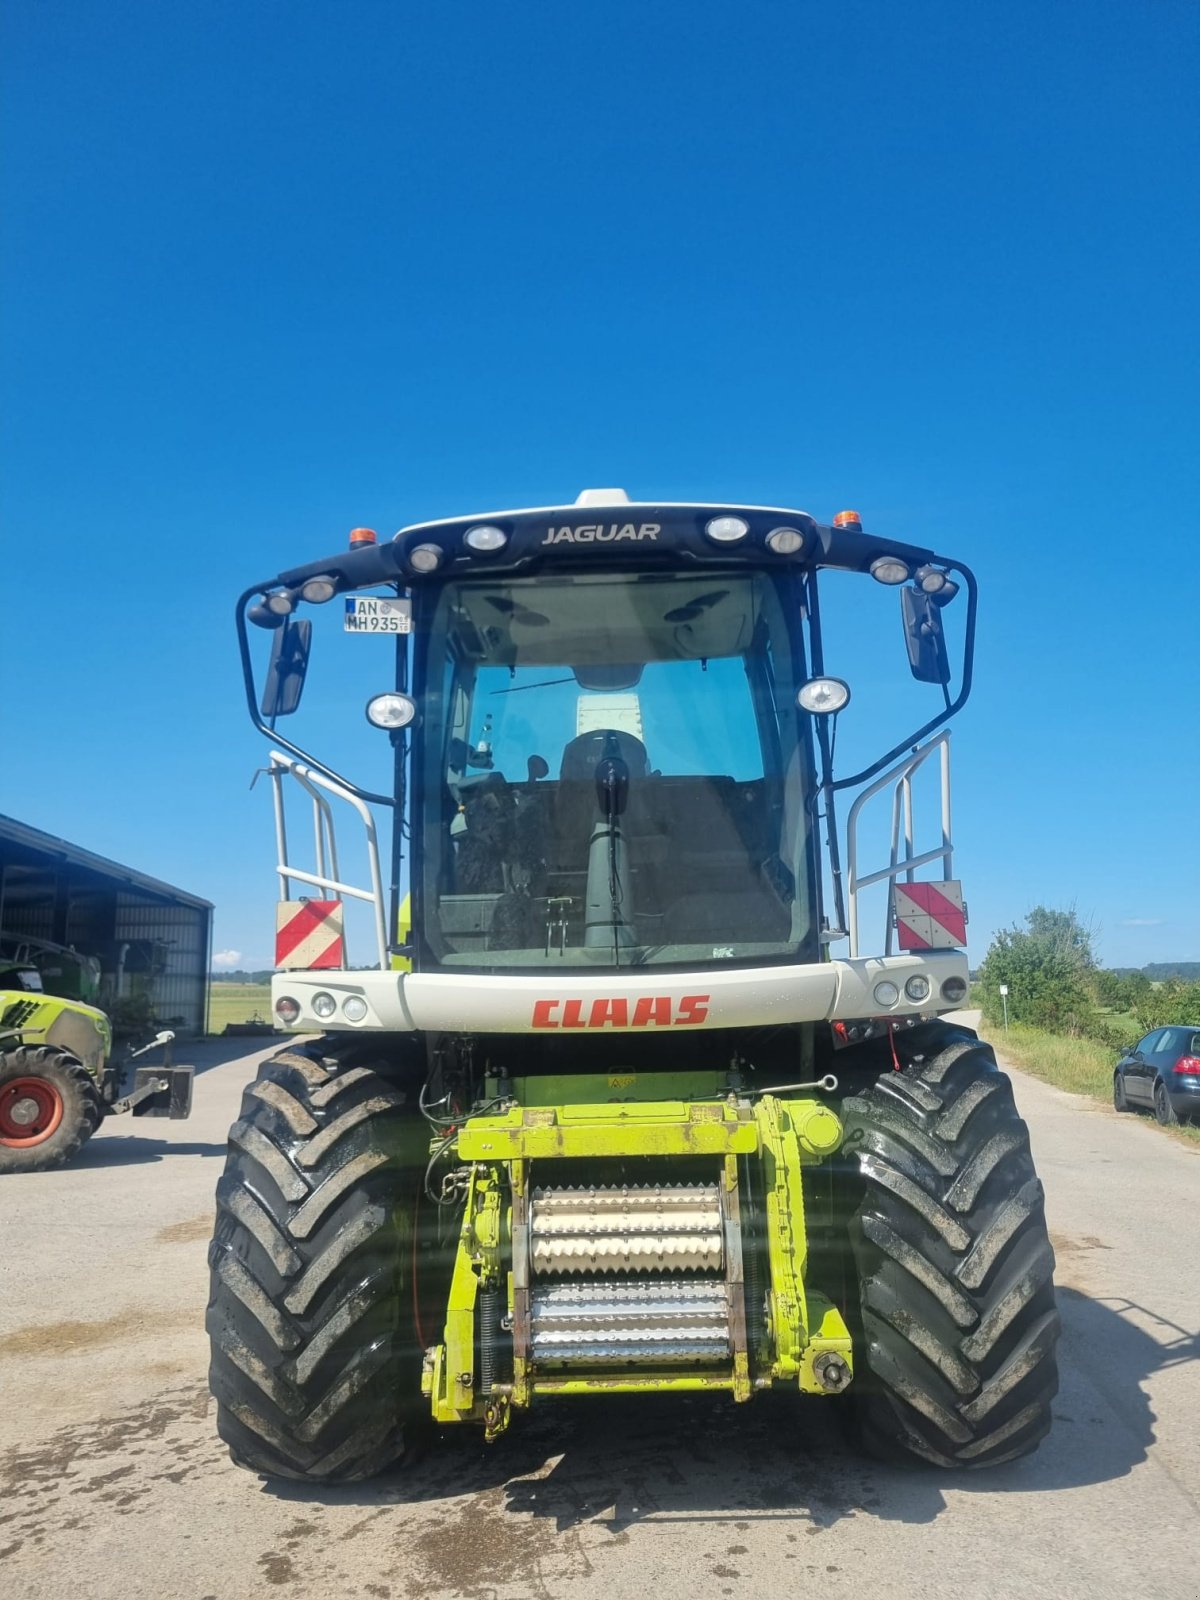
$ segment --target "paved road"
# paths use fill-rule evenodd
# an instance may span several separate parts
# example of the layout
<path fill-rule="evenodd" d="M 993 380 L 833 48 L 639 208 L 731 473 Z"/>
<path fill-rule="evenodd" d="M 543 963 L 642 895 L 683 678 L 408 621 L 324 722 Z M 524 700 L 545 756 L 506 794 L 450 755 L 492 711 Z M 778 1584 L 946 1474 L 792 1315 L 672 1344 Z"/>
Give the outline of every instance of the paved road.
<path fill-rule="evenodd" d="M 1049 1197 L 1066 1329 L 1055 1432 L 1033 1460 L 978 1475 L 888 1471 L 856 1458 L 839 1436 L 832 1408 L 817 1401 L 714 1408 L 708 1401 L 568 1406 L 539 1414 L 494 1449 L 455 1437 L 410 1473 L 343 1491 L 271 1488 L 232 1467 L 215 1436 L 205 1383 L 205 1249 L 225 1130 L 257 1058 L 207 1045 L 190 1123 L 109 1123 L 74 1170 L 3 1183 L 0 1271 L 0 1571 L 6 1600 L 245 1599 L 248 1595 L 503 1600 L 611 1600 L 738 1595 L 1003 1600 L 1028 1593 L 1093 1600 L 1182 1600 L 1200 1591 L 1200 1150 L 1018 1075 L 1017 1091 Z"/>

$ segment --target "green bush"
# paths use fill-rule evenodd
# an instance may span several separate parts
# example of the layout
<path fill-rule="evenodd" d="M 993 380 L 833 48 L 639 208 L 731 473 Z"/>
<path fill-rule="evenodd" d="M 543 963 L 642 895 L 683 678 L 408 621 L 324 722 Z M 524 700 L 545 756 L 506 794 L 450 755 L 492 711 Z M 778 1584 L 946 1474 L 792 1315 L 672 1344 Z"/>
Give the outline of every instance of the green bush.
<path fill-rule="evenodd" d="M 994 1023 L 1003 1019 L 1004 1005 L 999 986 L 1007 985 L 1009 1019 L 1056 1031 L 1077 1031 L 1079 1018 L 1093 1009 L 1092 994 L 1088 981 L 1095 967 L 1090 934 L 1073 911 L 1059 912 L 1038 906 L 1026 916 L 1026 928 L 1003 929 L 996 935 L 979 970 L 979 994 L 985 1016 Z"/>
<path fill-rule="evenodd" d="M 1071 1031 L 1105 1046 L 1115 1052 L 1119 1052 L 1133 1042 L 1134 1029 L 1126 1018 L 1095 1011 L 1085 1011 L 1076 1019 L 1075 1026 Z"/>
<path fill-rule="evenodd" d="M 1144 1033 L 1161 1026 L 1174 1024 L 1187 1025 L 1200 1025 L 1200 983 L 1170 980 L 1157 986 L 1148 985 L 1143 993 L 1139 994 L 1131 1008 L 1137 1018 L 1140 1032 Z"/>
<path fill-rule="evenodd" d="M 1072 910 L 1058 911 L 1039 906 L 1026 916 L 1026 926 L 1001 930 L 995 937 L 979 969 L 974 995 L 989 1023 L 1001 1022 L 1005 1011 L 999 986 L 1008 985 L 1008 1020 L 1059 1034 L 1090 1039 L 1110 1050 L 1119 1050 L 1156 1027 L 1172 1024 L 1200 1024 L 1200 982 L 1174 976 L 1156 984 L 1143 972 L 1124 974 L 1096 968 L 1090 931 Z"/>

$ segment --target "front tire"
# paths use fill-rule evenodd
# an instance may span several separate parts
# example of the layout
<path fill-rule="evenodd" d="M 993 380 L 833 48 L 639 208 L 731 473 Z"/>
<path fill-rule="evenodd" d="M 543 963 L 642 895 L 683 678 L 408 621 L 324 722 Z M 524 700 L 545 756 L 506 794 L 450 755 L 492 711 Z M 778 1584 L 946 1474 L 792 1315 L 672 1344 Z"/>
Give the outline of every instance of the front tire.
<path fill-rule="evenodd" d="M 1050 1402 L 1057 1389 L 1055 1350 L 1059 1327 L 1052 1282 L 1054 1260 L 1044 1218 L 1043 1191 L 1033 1166 L 1026 1127 L 1017 1114 L 1008 1077 L 997 1070 L 989 1049 L 966 1031 L 934 1024 L 895 1039 L 904 1070 L 887 1072 L 865 1094 L 846 1102 L 847 1147 L 857 1158 L 862 1197 L 850 1231 L 859 1284 L 858 1414 L 863 1443 L 873 1454 L 957 1468 L 989 1467 L 1031 1452 L 1050 1427 Z"/>
<path fill-rule="evenodd" d="M 244 1098 L 217 1193 L 217 1221 L 210 1251 L 211 1287 L 207 1324 L 211 1342 L 210 1384 L 218 1405 L 217 1429 L 238 1464 L 270 1476 L 326 1482 L 365 1479 L 392 1464 L 405 1450 L 405 1425 L 420 1404 L 420 1363 L 404 1279 L 411 1251 L 410 1216 L 404 1206 L 406 1097 L 396 1083 L 372 1068 L 321 1054 L 328 1041 L 305 1049 L 287 1049 L 265 1063 Z"/>
<path fill-rule="evenodd" d="M 77 1058 L 52 1046 L 18 1046 L 0 1054 L 0 1173 L 37 1172 L 58 1168 L 73 1160 L 103 1120 L 105 1109 L 94 1080 Z"/>
<path fill-rule="evenodd" d="M 1115 1111 L 1119 1113 L 1131 1112 L 1132 1108 L 1128 1100 L 1126 1087 L 1123 1075 L 1118 1071 L 1113 1077 L 1113 1103 Z"/>

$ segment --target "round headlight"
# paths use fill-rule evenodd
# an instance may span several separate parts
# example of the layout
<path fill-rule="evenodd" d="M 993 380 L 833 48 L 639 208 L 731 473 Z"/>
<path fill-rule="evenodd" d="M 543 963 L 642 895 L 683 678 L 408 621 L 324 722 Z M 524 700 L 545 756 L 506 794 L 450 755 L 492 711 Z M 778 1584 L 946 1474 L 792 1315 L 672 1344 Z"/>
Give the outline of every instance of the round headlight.
<path fill-rule="evenodd" d="M 900 993 L 898 986 L 890 980 L 882 980 L 874 986 L 873 995 L 875 1001 L 880 1007 L 890 1008 L 898 1002 Z"/>
<path fill-rule="evenodd" d="M 948 575 L 942 570 L 929 566 L 922 566 L 917 569 L 914 575 L 915 580 L 919 588 L 927 594 L 936 594 L 945 588 L 949 581 Z"/>
<path fill-rule="evenodd" d="M 465 542 L 471 549 L 481 552 L 493 552 L 501 549 L 508 543 L 508 534 L 497 526 L 483 525 L 470 529 L 465 536 Z"/>
<path fill-rule="evenodd" d="M 375 696 L 367 702 L 366 713 L 368 721 L 374 726 L 385 729 L 401 729 L 410 725 L 416 719 L 417 709 L 415 701 L 407 695 L 396 692 L 387 692 Z"/>
<path fill-rule="evenodd" d="M 336 582 L 331 576 L 320 575 L 307 580 L 302 584 L 300 592 L 303 599 L 310 603 L 324 603 L 331 599 L 336 591 Z"/>
<path fill-rule="evenodd" d="M 804 534 L 798 530 L 788 527 L 780 527 L 770 531 L 766 537 L 765 543 L 775 554 L 786 555 L 796 553 L 804 547 Z"/>
<path fill-rule="evenodd" d="M 293 998 L 288 996 L 282 996 L 274 1003 L 274 1011 L 281 1022 L 288 1026 L 293 1025 L 300 1015 L 301 1008 L 298 1002 Z"/>
<path fill-rule="evenodd" d="M 881 583 L 888 585 L 897 585 L 905 583 L 910 575 L 909 568 L 903 560 L 893 556 L 879 556 L 871 563 L 869 569 L 871 576 Z"/>
<path fill-rule="evenodd" d="M 927 999 L 930 993 L 931 986 L 929 980 L 923 975 L 917 974 L 910 977 L 906 982 L 904 988 L 906 997 L 913 1003 L 920 1003 Z"/>
<path fill-rule="evenodd" d="M 421 544 L 410 550 L 407 554 L 408 563 L 413 570 L 420 573 L 434 572 L 440 565 L 443 558 L 442 548 L 432 544 Z"/>
<path fill-rule="evenodd" d="M 288 590 L 280 590 L 268 595 L 265 602 L 268 611 L 277 616 L 286 616 L 294 612 L 296 603 L 294 594 Z"/>
<path fill-rule="evenodd" d="M 968 990 L 967 980 L 958 975 L 953 975 L 942 981 L 941 990 L 942 997 L 953 1004 L 958 1004 L 966 997 Z"/>
<path fill-rule="evenodd" d="M 850 687 L 842 680 L 834 678 L 814 678 L 802 685 L 797 694 L 797 703 L 803 709 L 815 715 L 828 715 L 842 710 L 850 699 Z"/>
<path fill-rule="evenodd" d="M 343 1015 L 350 1021 L 356 1023 L 363 1021 L 368 1013 L 368 1007 L 364 998 L 357 995 L 351 995 L 344 1000 L 342 1006 Z"/>
<path fill-rule="evenodd" d="M 708 537 L 716 542 L 723 543 L 737 542 L 746 537 L 749 532 L 749 525 L 744 519 L 734 516 L 719 516 L 709 520 L 705 527 L 705 532 Z"/>
<path fill-rule="evenodd" d="M 336 1002 L 333 995 L 321 990 L 312 996 L 311 1003 L 311 1008 L 318 1017 L 325 1019 L 333 1015 L 336 1009 Z"/>

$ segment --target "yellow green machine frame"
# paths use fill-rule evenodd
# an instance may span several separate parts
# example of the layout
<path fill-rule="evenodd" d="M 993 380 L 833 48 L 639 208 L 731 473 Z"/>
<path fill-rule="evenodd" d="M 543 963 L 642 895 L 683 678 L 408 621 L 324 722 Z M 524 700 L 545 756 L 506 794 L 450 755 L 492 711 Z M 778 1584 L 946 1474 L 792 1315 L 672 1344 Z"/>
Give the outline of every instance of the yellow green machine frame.
<path fill-rule="evenodd" d="M 422 1386 L 437 1421 L 482 1424 L 489 1439 L 504 1431 L 514 1408 L 526 1408 L 540 1397 L 653 1392 L 726 1391 L 739 1402 L 778 1382 L 812 1394 L 839 1393 L 852 1379 L 851 1335 L 837 1308 L 806 1284 L 805 1168 L 829 1161 L 842 1143 L 842 1125 L 829 1107 L 813 1099 L 783 1099 L 768 1094 L 754 1102 L 731 1095 L 725 1099 L 630 1101 L 543 1106 L 517 1105 L 498 1114 L 471 1117 L 456 1134 L 466 1198 L 441 1339 L 425 1356 Z M 730 1359 L 721 1367 L 677 1369 L 638 1367 L 582 1374 L 541 1371 L 530 1357 L 530 1201 L 535 1175 L 546 1182 L 570 1173 L 571 1164 L 597 1160 L 654 1163 L 696 1157 L 711 1158 L 720 1176 L 726 1282 L 729 1298 Z M 740 1191 L 751 1163 L 759 1163 L 756 1180 L 768 1281 L 762 1285 L 762 1314 L 747 1326 Z M 501 1296 L 512 1341 L 512 1382 L 489 1381 L 480 1371 L 477 1303 L 487 1291 Z"/>

